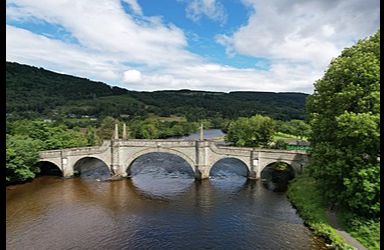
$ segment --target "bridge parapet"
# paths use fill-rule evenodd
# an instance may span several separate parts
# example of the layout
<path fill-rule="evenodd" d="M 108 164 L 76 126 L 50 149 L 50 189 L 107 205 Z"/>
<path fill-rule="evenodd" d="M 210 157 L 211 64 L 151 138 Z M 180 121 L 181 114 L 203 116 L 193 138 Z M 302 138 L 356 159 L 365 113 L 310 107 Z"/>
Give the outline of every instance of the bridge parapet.
<path fill-rule="evenodd" d="M 128 140 L 114 140 L 114 145 L 119 146 L 125 147 L 129 146 L 138 147 L 152 147 L 156 146 L 173 147 L 191 147 L 195 146 L 196 141 L 192 141 L 172 140 L 159 140 L 161 139 L 153 140 L 132 139 Z"/>
<path fill-rule="evenodd" d="M 61 150 L 51 150 L 47 151 L 43 151 L 39 152 L 39 155 L 40 159 L 53 158 L 61 157 Z"/>
<path fill-rule="evenodd" d="M 223 146 L 216 145 L 216 143 L 212 142 L 211 141 L 210 146 L 212 150 L 222 154 L 232 154 L 235 152 L 239 154 L 249 154 L 250 151 L 269 154 L 283 155 L 281 154 L 292 155 L 296 155 L 300 154 L 305 156 L 308 154 L 304 151 L 297 150 L 293 151 L 281 150 L 269 149 L 259 148 L 243 147 Z"/>

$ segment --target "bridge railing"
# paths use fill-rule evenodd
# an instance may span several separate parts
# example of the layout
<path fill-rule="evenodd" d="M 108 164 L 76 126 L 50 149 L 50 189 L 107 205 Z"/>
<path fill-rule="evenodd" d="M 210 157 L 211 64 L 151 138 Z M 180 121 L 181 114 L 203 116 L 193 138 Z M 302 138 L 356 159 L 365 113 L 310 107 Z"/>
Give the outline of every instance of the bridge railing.
<path fill-rule="evenodd" d="M 162 146 L 171 147 L 169 146 L 176 147 L 191 147 L 195 146 L 196 141 L 194 140 L 183 140 L 185 141 L 179 140 L 174 140 L 156 139 L 152 140 L 134 139 L 131 139 L 127 140 L 117 140 L 113 142 L 116 143 L 121 146 L 146 146 L 151 147 L 158 146 Z"/>
<path fill-rule="evenodd" d="M 85 154 L 97 154 L 105 152 L 109 147 L 110 145 L 110 141 L 106 140 L 104 140 L 101 146 L 82 147 L 68 148 L 63 149 L 51 150 L 40 151 L 38 156 L 42 159 L 46 158 L 50 158 L 61 157 L 62 153 L 66 154 L 68 153 L 72 155 Z"/>
<path fill-rule="evenodd" d="M 39 157 L 42 159 L 48 158 L 52 158 L 61 157 L 61 151 L 63 150 L 51 150 L 47 151 L 43 151 L 39 152 Z"/>
<path fill-rule="evenodd" d="M 212 142 L 210 145 L 214 147 L 215 149 L 219 150 L 223 150 L 243 152 L 255 151 L 260 152 L 273 153 L 277 153 L 296 154 L 306 154 L 308 153 L 304 150 L 289 150 L 271 149 L 259 148 L 245 147 L 241 147 L 227 146 L 217 145 L 216 143 Z"/>

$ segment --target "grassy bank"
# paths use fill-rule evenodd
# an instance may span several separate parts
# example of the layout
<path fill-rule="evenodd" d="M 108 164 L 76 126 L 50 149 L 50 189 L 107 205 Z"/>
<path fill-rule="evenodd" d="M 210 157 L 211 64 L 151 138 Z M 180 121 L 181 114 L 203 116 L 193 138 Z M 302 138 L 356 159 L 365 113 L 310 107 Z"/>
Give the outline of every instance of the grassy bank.
<path fill-rule="evenodd" d="M 326 239 L 326 244 L 332 244 L 337 249 L 354 249 L 348 245 L 330 224 L 326 212 L 328 208 L 327 202 L 323 198 L 322 194 L 318 185 L 314 179 L 304 174 L 304 175 L 298 177 L 291 182 L 288 191 L 288 197 L 297 209 L 301 217 L 309 227 L 313 230 L 315 234 Z M 337 215 L 345 231 L 369 249 L 372 250 L 380 249 L 380 220 L 370 220 L 366 218 L 360 217 L 350 212 L 339 210 Z"/>
<path fill-rule="evenodd" d="M 339 216 L 343 226 L 349 234 L 360 242 L 370 250 L 376 250 L 380 249 L 380 221 L 376 220 L 363 218 L 351 213 L 347 212 L 342 212 Z"/>
<path fill-rule="evenodd" d="M 309 176 L 302 175 L 293 180 L 289 186 L 288 193 L 288 198 L 294 205 L 307 226 L 313 230 L 315 235 L 325 238 L 327 244 L 331 244 L 336 249 L 355 249 L 350 246 L 339 236 L 334 228 L 329 225 L 326 213 L 327 204 L 323 198 L 315 180 Z"/>

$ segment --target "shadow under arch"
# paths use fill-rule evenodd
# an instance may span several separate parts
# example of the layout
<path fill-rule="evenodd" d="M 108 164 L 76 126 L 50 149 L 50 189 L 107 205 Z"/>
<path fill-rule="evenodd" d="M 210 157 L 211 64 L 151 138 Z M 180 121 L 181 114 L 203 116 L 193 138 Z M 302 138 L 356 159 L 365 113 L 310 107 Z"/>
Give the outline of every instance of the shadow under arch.
<path fill-rule="evenodd" d="M 142 155 L 135 159 L 126 170 L 132 184 L 136 192 L 145 197 L 158 200 L 165 200 L 174 199 L 175 197 L 179 197 L 186 193 L 194 182 L 195 174 L 192 167 L 186 160 L 177 155 L 171 153 L 157 152 L 150 152 Z"/>
<path fill-rule="evenodd" d="M 286 191 L 290 180 L 292 180 L 296 175 L 295 169 L 289 163 L 282 161 L 277 161 L 275 162 L 269 163 L 261 172 L 260 174 L 261 180 L 264 186 L 271 191 L 282 192 Z"/>
<path fill-rule="evenodd" d="M 48 161 L 38 161 L 34 166 L 39 169 L 39 173 L 38 171 L 37 176 L 42 176 L 46 175 L 55 176 L 63 176 L 63 173 L 59 166 L 58 167 L 55 163 Z"/>
<path fill-rule="evenodd" d="M 233 157 L 227 157 L 219 160 L 215 162 L 212 166 L 210 170 L 209 175 L 215 177 L 215 176 L 220 177 L 231 176 L 236 175 L 246 177 L 250 176 L 249 175 L 249 170 L 247 164 L 245 163 L 241 160 L 237 158 Z"/>
<path fill-rule="evenodd" d="M 125 172 L 127 173 L 127 177 L 132 177 L 140 172 L 139 165 L 144 166 L 142 165 L 146 164 L 150 167 L 161 167 L 165 169 L 169 173 L 170 173 L 176 170 L 182 173 L 191 173 L 194 177 L 196 172 L 195 168 L 194 163 L 190 158 L 179 152 L 175 150 L 169 150 L 155 151 L 152 149 L 148 149 L 139 152 L 133 156 L 131 160 L 126 164 Z M 178 165 L 178 167 L 174 166 Z"/>
<path fill-rule="evenodd" d="M 107 164 L 102 160 L 98 158 L 94 157 L 87 157 L 89 156 L 81 158 L 77 161 L 76 162 L 73 167 L 74 173 L 75 176 L 79 176 L 87 178 L 101 179 L 108 178 L 111 176 L 110 170 Z"/>

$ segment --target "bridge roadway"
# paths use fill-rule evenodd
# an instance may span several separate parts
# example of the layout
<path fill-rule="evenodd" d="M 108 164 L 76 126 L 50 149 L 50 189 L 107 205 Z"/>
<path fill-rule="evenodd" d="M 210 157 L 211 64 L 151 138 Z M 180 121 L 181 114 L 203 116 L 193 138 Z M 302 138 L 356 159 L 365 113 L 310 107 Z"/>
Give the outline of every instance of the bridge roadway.
<path fill-rule="evenodd" d="M 99 159 L 105 163 L 113 176 L 119 176 L 126 177 L 133 162 L 139 157 L 149 153 L 157 152 L 170 153 L 179 156 L 189 163 L 195 174 L 196 179 L 204 179 L 209 177 L 211 169 L 215 163 L 225 158 L 235 158 L 239 160 L 248 168 L 249 178 L 258 179 L 263 169 L 269 165 L 276 162 L 284 162 L 290 165 L 294 172 L 295 176 L 302 172 L 308 161 L 308 155 L 303 151 L 297 151 L 275 150 L 254 148 L 219 146 L 213 141 L 205 140 L 181 141 L 183 140 L 168 140 L 114 139 L 105 141 L 101 146 L 72 148 L 66 149 L 44 151 L 40 152 L 40 161 L 53 163 L 60 169 L 64 177 L 70 177 L 74 175 L 74 167 L 79 160 L 89 157 Z"/>

